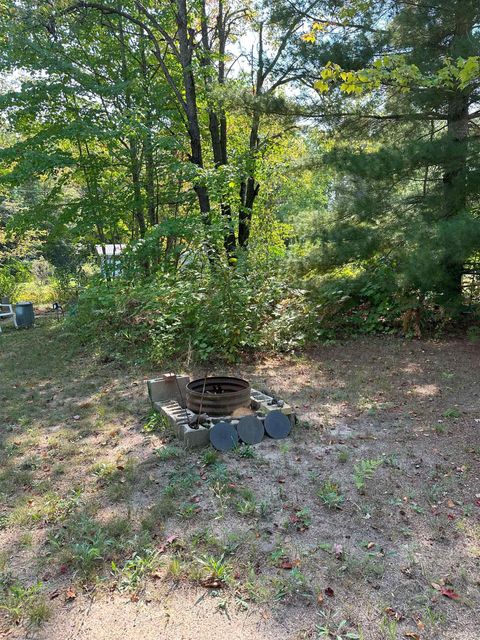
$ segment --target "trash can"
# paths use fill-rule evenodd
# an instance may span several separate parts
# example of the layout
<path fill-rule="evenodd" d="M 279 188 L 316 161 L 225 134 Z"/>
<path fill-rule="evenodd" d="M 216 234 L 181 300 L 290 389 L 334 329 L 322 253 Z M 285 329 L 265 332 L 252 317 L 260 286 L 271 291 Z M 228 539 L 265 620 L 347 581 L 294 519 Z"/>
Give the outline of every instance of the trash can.
<path fill-rule="evenodd" d="M 33 303 L 29 302 L 20 302 L 15 304 L 15 308 L 16 320 L 18 328 L 28 328 L 34 325 L 35 318 L 33 306 Z"/>

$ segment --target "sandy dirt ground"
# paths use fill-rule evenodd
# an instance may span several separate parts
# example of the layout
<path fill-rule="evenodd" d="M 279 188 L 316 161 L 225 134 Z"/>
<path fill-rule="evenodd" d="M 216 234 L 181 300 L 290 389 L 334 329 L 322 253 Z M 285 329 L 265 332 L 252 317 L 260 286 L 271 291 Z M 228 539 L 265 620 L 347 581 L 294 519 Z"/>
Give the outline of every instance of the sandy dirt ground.
<path fill-rule="evenodd" d="M 249 378 L 257 388 L 267 388 L 294 405 L 299 421 L 290 437 L 283 441 L 266 440 L 253 448 L 210 458 L 202 451 L 184 452 L 166 430 L 144 429 L 149 419 L 144 379 L 161 372 L 72 351 L 58 327 L 48 325 L 29 332 L 3 332 L 0 347 L 1 466 L 0 549 L 1 637 L 45 640 L 196 639 L 294 640 L 332 638 L 370 640 L 476 640 L 480 635 L 480 345 L 461 340 L 415 342 L 392 338 L 373 338 L 326 346 L 299 356 L 264 358 L 229 370 Z M 226 572 L 217 589 L 202 586 L 218 568 Z M 134 557 L 153 560 L 132 574 L 128 562 Z M 11 588 L 19 585 L 27 589 L 38 583 L 38 592 L 30 597 Z"/>

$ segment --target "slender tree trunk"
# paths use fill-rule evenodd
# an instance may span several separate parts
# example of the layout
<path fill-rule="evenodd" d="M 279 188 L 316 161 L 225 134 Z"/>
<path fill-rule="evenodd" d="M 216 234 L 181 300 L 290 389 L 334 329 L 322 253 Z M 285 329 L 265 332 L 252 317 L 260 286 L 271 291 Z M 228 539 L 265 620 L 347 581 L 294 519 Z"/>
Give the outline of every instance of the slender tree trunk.
<path fill-rule="evenodd" d="M 239 244 L 242 248 L 246 248 L 249 242 L 254 203 L 259 192 L 260 186 L 255 177 L 256 171 L 256 155 L 258 151 L 259 141 L 259 137 L 260 115 L 256 112 L 253 113 L 251 124 L 249 149 L 250 151 L 250 159 L 248 176 L 241 182 L 240 197 L 239 225 L 238 240 Z"/>
<path fill-rule="evenodd" d="M 185 95 L 185 111 L 187 119 L 187 127 L 190 143 L 190 161 L 200 169 L 204 168 L 201 137 L 198 114 L 195 82 L 192 65 L 192 52 L 193 48 L 188 29 L 188 25 L 186 0 L 176 0 L 177 12 L 176 11 L 177 33 L 179 48 L 179 54 L 182 71 Z M 208 226 L 211 222 L 210 200 L 207 187 L 197 181 L 194 187 L 203 219 Z"/>
<path fill-rule="evenodd" d="M 146 225 L 143 202 L 141 184 L 141 163 L 138 156 L 138 146 L 136 141 L 132 137 L 129 142 L 130 158 L 132 180 L 134 201 L 134 215 L 138 228 L 140 237 L 143 238 L 146 232 Z"/>
<path fill-rule="evenodd" d="M 143 152 L 145 163 L 145 178 L 144 185 L 146 194 L 147 206 L 147 217 L 151 226 L 158 224 L 158 218 L 155 195 L 155 168 L 153 152 L 152 130 L 153 118 L 149 103 L 146 110 L 145 122 L 146 130 L 143 147 Z M 148 76 L 148 66 L 145 51 L 145 37 L 144 33 L 140 42 L 141 54 L 141 68 L 143 79 L 143 87 L 147 101 L 150 97 L 150 88 Z"/>
<path fill-rule="evenodd" d="M 249 242 L 254 203 L 259 192 L 260 186 L 256 179 L 256 157 L 258 152 L 259 144 L 260 115 L 254 106 L 250 128 L 249 149 L 250 155 L 249 170 L 246 179 L 242 181 L 240 192 L 239 231 L 238 235 L 239 245 L 243 248 L 247 248 Z M 257 99 L 262 95 L 265 80 L 264 69 L 263 34 L 263 23 L 261 23 L 259 30 L 259 38 L 258 65 L 256 73 L 254 92 Z"/>
<path fill-rule="evenodd" d="M 209 72 L 212 67 L 211 53 L 208 35 L 208 28 L 205 1 L 202 0 L 201 9 L 202 55 L 201 64 L 205 71 L 205 82 L 207 90 L 207 104 L 212 153 L 216 168 L 228 164 L 227 149 L 227 132 L 225 111 L 221 107 L 217 114 L 217 108 L 210 99 L 209 90 L 211 83 Z M 226 33 L 223 9 L 223 0 L 218 0 L 218 10 L 216 27 L 219 43 L 219 60 L 217 78 L 219 85 L 223 85 L 225 81 L 225 72 L 224 59 L 226 43 Z M 224 234 L 224 247 L 228 256 L 233 256 L 236 248 L 236 240 L 231 207 L 225 200 L 226 195 L 222 193 L 220 206 L 222 215 L 226 224 L 226 230 Z"/>
<path fill-rule="evenodd" d="M 129 136 L 128 141 L 131 178 L 132 178 L 133 198 L 133 210 L 134 218 L 138 227 L 139 234 L 142 239 L 146 235 L 146 226 L 141 186 L 141 163 L 139 158 L 137 141 L 134 136 Z M 125 103 L 130 112 L 132 108 L 132 102 L 131 91 L 128 85 L 129 77 L 126 53 L 125 37 L 122 18 L 120 16 L 119 23 L 119 27 L 122 75 L 123 79 L 127 84 L 125 92 Z"/>
<path fill-rule="evenodd" d="M 450 97 L 448 103 L 447 126 L 448 139 L 451 146 L 448 159 L 445 163 L 443 176 L 444 194 L 444 218 L 454 218 L 463 212 L 467 205 L 467 149 L 469 130 L 469 113 L 470 95 L 458 89 Z M 462 279 L 466 255 L 448 255 L 445 259 L 443 267 L 445 272 L 446 280 L 444 290 L 446 301 L 454 303 L 462 300 Z M 461 7 L 457 19 L 457 30 L 451 46 L 455 49 L 457 42 L 467 38 L 471 32 L 471 27 L 462 12 Z"/>
<path fill-rule="evenodd" d="M 145 169 L 145 188 L 147 199 L 147 213 L 149 222 L 152 227 L 158 224 L 158 215 L 156 206 L 155 189 L 155 166 L 154 162 L 152 141 L 150 132 L 148 132 L 145 138 L 144 145 Z"/>

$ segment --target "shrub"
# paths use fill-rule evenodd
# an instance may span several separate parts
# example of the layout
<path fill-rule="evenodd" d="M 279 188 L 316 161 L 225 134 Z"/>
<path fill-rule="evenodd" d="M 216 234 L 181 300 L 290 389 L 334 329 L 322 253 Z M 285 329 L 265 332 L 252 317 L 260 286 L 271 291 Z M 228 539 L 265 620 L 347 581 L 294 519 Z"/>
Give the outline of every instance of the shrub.
<path fill-rule="evenodd" d="M 135 353 L 135 357 L 158 362 L 174 357 L 191 358 L 199 362 L 220 358 L 231 362 L 237 360 L 241 353 L 255 349 L 290 348 L 299 343 L 304 332 L 300 322 L 282 323 L 282 301 L 291 293 L 288 283 L 274 270 L 251 268 L 247 265 L 239 263 L 236 268 L 221 264 L 200 269 L 194 266 L 182 268 L 175 273 L 160 271 L 148 278 L 138 278 L 132 281 L 119 277 L 109 282 L 94 278 L 80 296 L 75 315 L 69 320 L 83 341 L 98 341 L 100 336 L 104 345 L 110 347 L 115 343 L 115 352 Z"/>

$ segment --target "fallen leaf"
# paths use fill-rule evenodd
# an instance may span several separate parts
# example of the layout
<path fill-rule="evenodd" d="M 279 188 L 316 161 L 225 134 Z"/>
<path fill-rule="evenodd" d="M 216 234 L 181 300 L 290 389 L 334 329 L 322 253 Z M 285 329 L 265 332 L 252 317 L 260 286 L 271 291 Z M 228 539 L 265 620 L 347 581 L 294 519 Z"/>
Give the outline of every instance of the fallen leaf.
<path fill-rule="evenodd" d="M 224 585 L 223 584 L 220 580 L 211 576 L 200 581 L 201 585 L 207 588 L 220 588 Z"/>
<path fill-rule="evenodd" d="M 74 418 L 72 419 L 76 421 L 80 419 L 80 415 L 75 415 L 72 417 Z"/>
<path fill-rule="evenodd" d="M 333 589 L 331 587 L 327 587 L 324 592 L 329 597 L 334 597 L 335 594 L 334 593 Z"/>
<path fill-rule="evenodd" d="M 66 597 L 66 601 L 71 601 L 75 599 L 76 599 L 77 595 L 75 590 L 71 585 L 67 590 L 65 596 Z"/>
<path fill-rule="evenodd" d="M 451 599 L 456 600 L 460 599 L 460 596 L 453 589 L 445 587 L 444 586 L 441 590 L 441 594 Z"/>
<path fill-rule="evenodd" d="M 416 619 L 415 621 L 418 628 L 422 631 L 425 629 L 425 625 L 420 619 Z"/>
<path fill-rule="evenodd" d="M 431 584 L 432 588 L 438 591 L 441 591 L 442 587 L 437 583 L 433 582 Z"/>
<path fill-rule="evenodd" d="M 398 621 L 399 621 L 403 618 L 402 614 L 391 607 L 389 607 L 384 610 L 387 615 L 388 616 Z"/>
<path fill-rule="evenodd" d="M 287 481 L 286 480 L 284 477 L 278 477 L 277 480 L 278 483 L 283 484 Z"/>
<path fill-rule="evenodd" d="M 367 550 L 368 550 L 372 549 L 375 545 L 375 543 L 373 542 L 369 542 L 367 545 Z"/>
<path fill-rule="evenodd" d="M 166 539 L 158 549 L 159 553 L 163 553 L 166 549 L 168 545 L 169 545 L 177 539 L 177 536 L 173 535 L 171 535 Z"/>
<path fill-rule="evenodd" d="M 139 601 L 139 597 L 137 593 L 132 593 L 130 597 L 130 601 L 134 602 L 138 602 Z"/>
<path fill-rule="evenodd" d="M 447 502 L 448 509 L 449 508 L 454 508 L 455 506 L 455 504 L 450 498 Z"/>
<path fill-rule="evenodd" d="M 317 597 L 317 600 L 318 604 L 322 604 L 324 600 L 324 598 L 323 594 L 319 593 Z"/>
<path fill-rule="evenodd" d="M 417 633 L 413 632 L 406 632 L 405 634 L 405 638 L 409 638 L 412 640 L 420 640 L 420 636 Z"/>
<path fill-rule="evenodd" d="M 343 547 L 341 544 L 334 544 L 333 549 L 334 552 L 337 559 L 342 559 L 343 557 L 344 552 Z"/>
<path fill-rule="evenodd" d="M 292 569 L 300 564 L 300 562 L 297 558 L 296 560 L 285 559 L 281 561 L 281 562 L 278 566 L 279 568 L 287 570 L 291 570 Z"/>
<path fill-rule="evenodd" d="M 57 589 L 50 594 L 50 600 L 52 600 L 56 598 L 60 595 L 60 593 Z"/>

